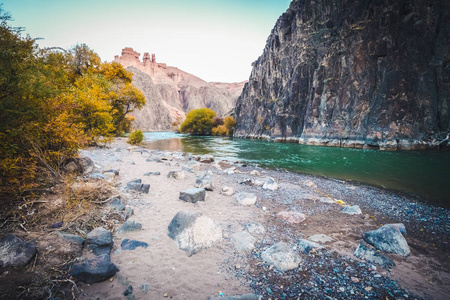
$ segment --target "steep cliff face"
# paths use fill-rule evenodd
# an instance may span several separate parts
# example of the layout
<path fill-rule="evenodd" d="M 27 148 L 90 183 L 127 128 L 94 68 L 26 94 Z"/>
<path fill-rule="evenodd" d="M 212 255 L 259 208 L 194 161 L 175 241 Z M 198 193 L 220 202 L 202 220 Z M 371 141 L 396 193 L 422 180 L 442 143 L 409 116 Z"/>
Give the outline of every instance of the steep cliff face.
<path fill-rule="evenodd" d="M 237 99 L 241 93 L 245 82 L 239 83 L 209 83 L 193 75 L 183 71 L 177 68 L 168 66 L 162 63 L 157 63 L 154 53 L 151 58 L 148 52 L 144 54 L 142 63 L 140 60 L 140 54 L 131 48 L 123 48 L 121 56 L 116 56 L 115 60 L 134 73 L 133 82 L 136 86 L 142 90 L 146 98 L 147 102 L 146 106 L 140 111 L 135 110 L 132 114 L 136 119 L 133 127 L 148 131 L 157 130 L 166 130 L 171 129 L 171 123 L 178 118 L 185 118 L 186 113 L 193 109 L 204 107 L 212 108 L 220 116 L 227 114 L 234 108 Z"/>
<path fill-rule="evenodd" d="M 445 136 L 450 127 L 450 0 L 294 0 L 287 11 L 278 20 L 268 39 L 263 53 L 254 63 L 250 78 L 237 102 L 235 113 L 238 124 L 234 136 L 267 138 L 313 144 L 356 147 L 376 147 L 394 149 L 410 149 L 424 146 L 426 140 Z"/>

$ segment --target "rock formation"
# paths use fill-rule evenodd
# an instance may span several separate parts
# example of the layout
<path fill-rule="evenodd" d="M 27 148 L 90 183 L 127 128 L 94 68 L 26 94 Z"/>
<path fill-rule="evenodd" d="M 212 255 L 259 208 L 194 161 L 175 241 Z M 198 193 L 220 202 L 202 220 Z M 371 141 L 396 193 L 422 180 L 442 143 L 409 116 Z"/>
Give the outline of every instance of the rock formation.
<path fill-rule="evenodd" d="M 268 39 L 262 55 L 254 62 L 250 78 L 237 102 L 235 113 L 237 124 L 234 136 L 260 138 L 323 145 L 355 147 L 372 147 L 384 149 L 415 149 L 438 143 L 449 133 L 450 124 L 450 2 L 446 0 L 354 0 L 332 1 L 294 0 L 287 11 L 279 18 Z"/>
<path fill-rule="evenodd" d="M 171 123 L 178 118 L 184 119 L 187 112 L 193 109 L 204 107 L 208 107 L 215 111 L 220 117 L 230 113 L 234 107 L 237 99 L 242 91 L 245 82 L 237 83 L 209 83 L 193 75 L 174 67 L 167 66 L 166 64 L 156 62 L 156 58 L 155 54 L 144 53 L 142 63 L 140 60 L 140 54 L 131 48 L 127 47 L 122 50 L 122 56 L 115 56 L 115 61 L 118 62 L 134 74 L 133 79 L 133 84 L 143 92 L 147 102 L 146 106 L 140 111 L 136 110 L 132 114 L 136 119 L 133 127 L 148 131 L 159 130 L 166 130 L 171 128 Z"/>

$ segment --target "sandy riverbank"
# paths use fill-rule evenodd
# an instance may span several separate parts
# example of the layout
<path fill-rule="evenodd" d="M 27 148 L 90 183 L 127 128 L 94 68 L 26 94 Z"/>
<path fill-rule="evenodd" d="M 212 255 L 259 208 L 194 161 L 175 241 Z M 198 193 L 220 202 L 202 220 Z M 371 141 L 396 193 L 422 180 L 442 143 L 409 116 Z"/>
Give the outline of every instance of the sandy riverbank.
<path fill-rule="evenodd" d="M 91 158 L 101 171 L 116 169 L 121 173 L 116 179 L 118 186 L 124 186 L 131 180 L 140 178 L 151 186 L 149 194 L 123 193 L 123 202 L 133 207 L 135 215 L 130 218 L 142 224 L 142 230 L 124 235 L 116 234 L 111 259 L 120 269 L 113 280 L 91 285 L 79 284 L 82 290 L 81 299 L 124 299 L 123 292 L 127 286 L 133 285 L 135 299 L 205 299 L 209 296 L 218 296 L 220 291 L 228 296 L 257 292 L 268 300 L 270 293 L 259 289 L 254 283 L 264 270 L 255 261 L 258 252 L 279 241 L 295 244 L 296 239 L 309 237 L 314 234 L 324 234 L 334 239 L 324 244 L 327 252 L 350 259 L 350 263 L 359 261 L 353 255 L 363 232 L 375 229 L 386 223 L 403 222 L 408 230 L 407 240 L 412 252 L 408 258 L 391 255 L 397 265 L 390 272 L 379 267 L 375 270 L 357 271 L 352 276 L 359 280 L 355 289 L 389 290 L 388 279 L 396 281 L 400 287 L 416 295 L 439 299 L 444 299 L 449 292 L 450 282 L 448 252 L 448 211 L 421 204 L 412 204 L 412 200 L 375 188 L 334 180 L 291 173 L 257 169 L 261 176 L 249 175 L 255 168 L 236 165 L 236 174 L 226 175 L 222 170 L 230 166 L 226 163 L 219 163 L 221 170 L 213 163 L 203 163 L 195 173 L 185 172 L 186 177 L 182 179 L 167 178 L 167 172 L 183 167 L 189 158 L 181 153 L 172 153 L 131 148 L 121 139 L 116 139 L 108 148 L 83 150 L 81 154 Z M 189 257 L 167 236 L 167 226 L 178 211 L 186 209 L 200 211 L 221 225 L 223 229 L 223 241 L 218 245 Z M 180 191 L 193 187 L 196 176 L 204 170 L 212 170 L 214 191 L 207 192 L 206 202 L 187 203 L 178 199 Z M 258 236 L 254 252 L 249 254 L 239 253 L 229 238 L 235 233 L 243 231 L 248 222 L 258 222 L 266 228 L 265 234 Z M 223 186 L 231 186 L 238 192 L 255 192 L 258 198 L 255 206 L 239 206 L 233 197 L 221 195 L 220 191 Z M 263 190 L 261 186 L 240 184 L 245 178 L 264 179 L 269 176 L 275 178 L 280 188 L 274 191 Z M 133 251 L 120 251 L 120 243 L 125 238 L 146 241 L 149 245 L 148 249 L 139 248 Z M 283 221 L 276 214 L 281 211 L 297 211 L 306 215 L 306 220 L 298 224 Z M 343 206 L 341 201 L 347 204 L 358 204 L 363 211 L 363 215 L 349 215 L 341 213 Z M 288 279 L 280 275 L 279 279 L 260 280 L 268 286 L 276 285 L 278 280 L 284 283 L 285 290 L 289 285 Z M 165 157 L 161 162 L 147 161 L 149 157 Z M 334 199 L 335 203 L 324 203 L 319 200 L 324 197 Z M 145 283 L 150 287 L 146 294 L 139 288 Z M 307 257 L 303 260 L 314 268 L 314 261 Z M 332 277 L 325 268 L 316 272 Z M 149 171 L 162 173 L 158 175 L 143 176 Z M 431 224 L 435 218 L 442 220 L 441 224 Z M 381 283 L 376 278 L 384 278 Z M 276 292 L 271 290 L 275 299 Z"/>

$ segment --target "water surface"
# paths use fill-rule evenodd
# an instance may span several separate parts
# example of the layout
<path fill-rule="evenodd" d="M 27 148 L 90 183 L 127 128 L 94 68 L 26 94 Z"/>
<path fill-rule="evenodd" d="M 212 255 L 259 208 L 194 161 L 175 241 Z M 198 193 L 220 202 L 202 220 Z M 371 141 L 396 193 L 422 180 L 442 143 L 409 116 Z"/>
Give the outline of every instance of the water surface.
<path fill-rule="evenodd" d="M 258 164 L 264 167 L 275 169 L 285 169 L 291 171 L 371 184 L 388 188 L 424 197 L 429 201 L 439 206 L 450 207 L 450 195 L 448 191 L 450 184 L 450 152 L 438 151 L 399 151 L 391 152 L 375 150 L 370 150 L 302 145 L 295 143 L 279 143 L 257 140 L 217 137 L 197 137 L 165 132 L 145 133 L 148 148 L 186 152 L 194 154 L 211 154 L 220 159 Z"/>

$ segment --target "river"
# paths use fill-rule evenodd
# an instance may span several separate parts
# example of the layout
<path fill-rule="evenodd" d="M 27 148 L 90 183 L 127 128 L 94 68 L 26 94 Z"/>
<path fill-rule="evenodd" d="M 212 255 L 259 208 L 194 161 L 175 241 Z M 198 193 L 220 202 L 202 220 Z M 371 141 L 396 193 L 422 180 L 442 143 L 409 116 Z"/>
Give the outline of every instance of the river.
<path fill-rule="evenodd" d="M 387 188 L 422 197 L 426 201 L 435 205 L 450 208 L 450 151 L 399 151 L 391 152 L 376 150 L 370 150 L 302 145 L 294 143 L 277 143 L 261 140 L 242 139 L 223 137 L 199 137 L 177 134 L 170 132 L 145 132 L 146 147 L 153 149 L 180 151 L 196 154 L 212 154 L 218 159 L 244 162 L 274 169 L 285 169 L 290 171 L 370 184 Z"/>

